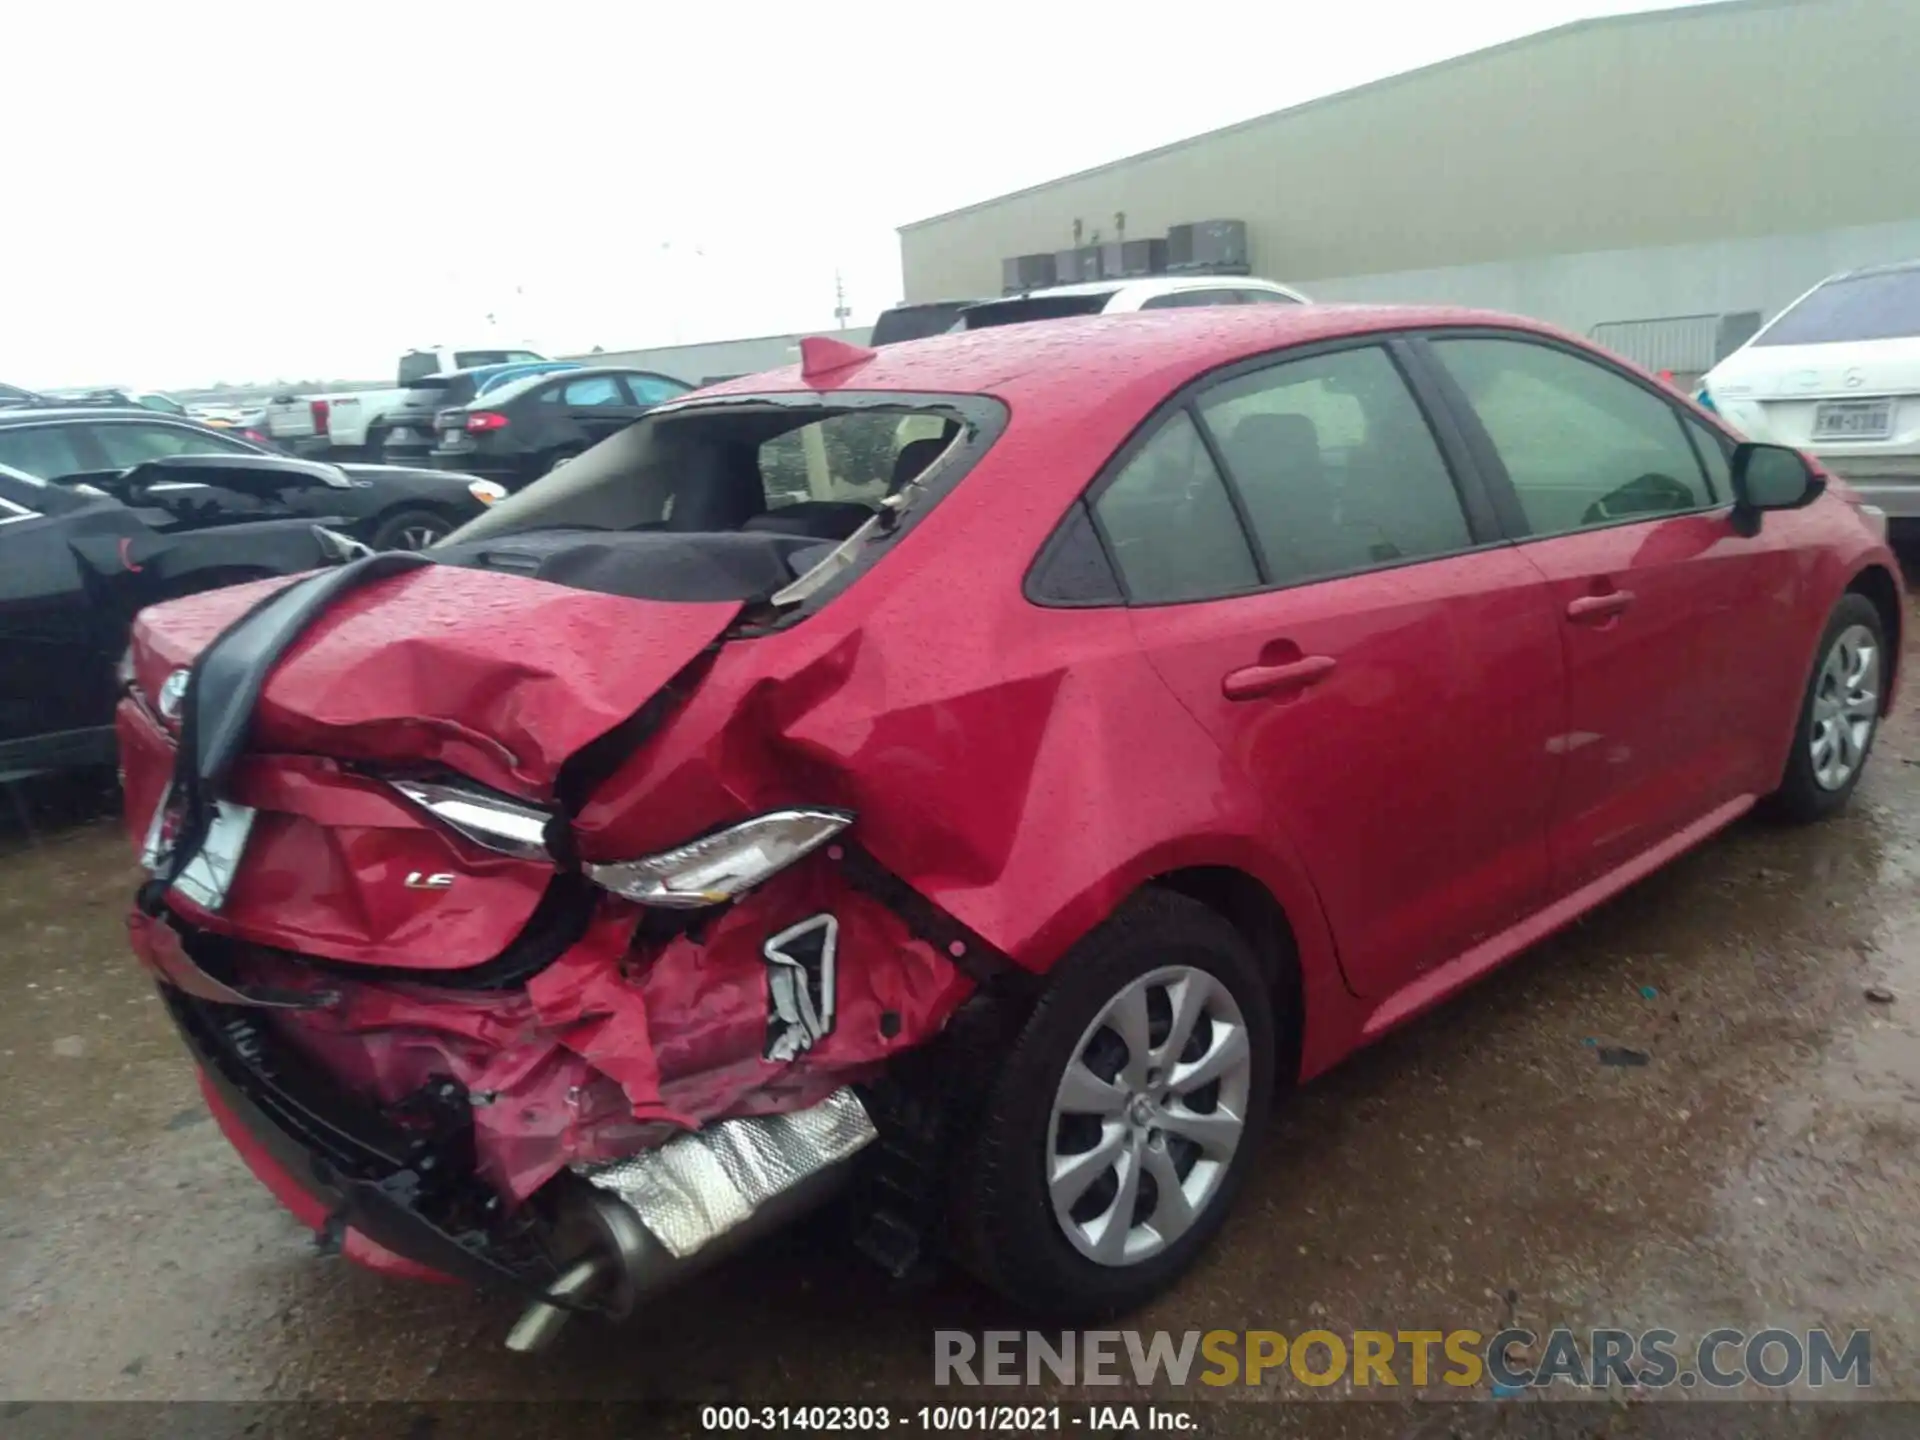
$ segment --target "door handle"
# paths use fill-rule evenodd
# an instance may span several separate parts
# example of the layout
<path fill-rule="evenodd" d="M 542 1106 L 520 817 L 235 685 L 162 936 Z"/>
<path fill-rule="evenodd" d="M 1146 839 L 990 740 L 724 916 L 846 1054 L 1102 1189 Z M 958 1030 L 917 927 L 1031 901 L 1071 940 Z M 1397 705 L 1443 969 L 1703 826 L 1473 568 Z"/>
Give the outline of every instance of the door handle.
<path fill-rule="evenodd" d="M 1580 596 L 1569 602 L 1566 613 L 1569 619 L 1577 621 L 1610 618 L 1621 614 L 1633 604 L 1635 597 L 1632 591 L 1614 590 L 1605 593 Z"/>
<path fill-rule="evenodd" d="M 1256 664 L 1229 672 L 1222 680 L 1222 693 L 1229 701 L 1243 701 L 1302 690 L 1320 681 L 1335 669 L 1336 661 L 1332 656 L 1317 655 L 1279 664 Z"/>

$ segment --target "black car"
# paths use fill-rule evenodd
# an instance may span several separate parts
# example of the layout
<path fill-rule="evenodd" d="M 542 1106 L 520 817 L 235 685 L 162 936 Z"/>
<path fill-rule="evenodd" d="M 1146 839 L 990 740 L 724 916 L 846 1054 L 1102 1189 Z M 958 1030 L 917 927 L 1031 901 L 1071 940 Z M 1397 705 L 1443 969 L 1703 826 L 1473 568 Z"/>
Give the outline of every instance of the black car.
<path fill-rule="evenodd" d="M 278 518 L 321 520 L 375 549 L 422 548 L 471 519 L 505 493 L 502 487 L 473 475 L 382 465 L 334 465 L 283 457 L 230 432 L 188 419 L 139 409 L 22 407 L 0 410 L 0 464 L 42 480 L 69 481 L 79 476 L 103 490 L 115 490 L 110 477 L 160 461 L 173 470 L 166 480 L 148 486 L 145 503 L 172 511 L 194 528 Z M 244 457 L 237 465 L 216 463 L 222 458 Z"/>
<path fill-rule="evenodd" d="M 695 387 L 661 374 L 618 367 L 587 367 L 511 380 L 467 404 L 440 410 L 433 419 L 438 442 L 427 458 L 435 467 L 481 475 L 517 489 L 635 422 L 652 407 L 692 392 Z"/>
<path fill-rule="evenodd" d="M 200 529 L 168 507 L 147 503 L 141 489 L 165 485 L 164 463 L 121 476 L 130 504 L 84 482 L 50 483 L 0 466 L 0 776 L 114 762 L 113 710 L 119 690 L 115 671 L 135 612 L 147 605 L 220 586 L 318 568 L 344 558 L 348 549 L 307 520 L 275 519 Z"/>

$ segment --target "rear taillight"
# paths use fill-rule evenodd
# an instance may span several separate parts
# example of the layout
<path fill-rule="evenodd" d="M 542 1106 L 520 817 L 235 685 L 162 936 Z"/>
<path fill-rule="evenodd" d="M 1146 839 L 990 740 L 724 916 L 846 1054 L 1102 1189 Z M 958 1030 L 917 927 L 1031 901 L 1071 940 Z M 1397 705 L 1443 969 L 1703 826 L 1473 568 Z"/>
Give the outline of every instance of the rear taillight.
<path fill-rule="evenodd" d="M 509 418 L 497 412 L 483 411 L 470 414 L 466 417 L 465 428 L 468 433 L 484 433 L 501 430 L 507 427 Z"/>
<path fill-rule="evenodd" d="M 323 436 L 329 434 L 330 416 L 330 403 L 324 399 L 312 399 L 310 403 L 310 412 L 314 434 Z"/>
<path fill-rule="evenodd" d="M 254 428 L 246 428 L 241 431 L 242 437 L 257 444 L 267 445 L 272 443 L 271 437 Z"/>

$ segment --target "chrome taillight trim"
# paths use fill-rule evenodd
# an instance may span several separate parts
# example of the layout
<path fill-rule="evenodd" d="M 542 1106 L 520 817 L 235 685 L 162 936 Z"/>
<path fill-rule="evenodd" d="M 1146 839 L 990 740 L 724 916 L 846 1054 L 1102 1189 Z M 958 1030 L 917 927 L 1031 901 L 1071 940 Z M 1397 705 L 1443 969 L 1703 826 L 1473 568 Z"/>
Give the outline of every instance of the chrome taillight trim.
<path fill-rule="evenodd" d="M 391 780 L 386 783 L 454 832 L 482 848 L 515 858 L 551 862 L 552 857 L 545 840 L 546 829 L 553 816 L 538 807 L 457 786 L 428 781 Z"/>

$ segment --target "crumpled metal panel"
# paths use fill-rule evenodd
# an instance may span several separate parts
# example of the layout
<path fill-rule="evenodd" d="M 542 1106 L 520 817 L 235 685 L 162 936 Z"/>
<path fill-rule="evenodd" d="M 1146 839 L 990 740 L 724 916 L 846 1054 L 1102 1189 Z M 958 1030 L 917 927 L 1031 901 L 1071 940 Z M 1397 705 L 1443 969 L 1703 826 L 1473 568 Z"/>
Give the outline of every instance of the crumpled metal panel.
<path fill-rule="evenodd" d="M 617 1196 L 635 1210 L 648 1231 L 677 1258 L 686 1258 L 747 1219 L 761 1206 L 813 1174 L 852 1156 L 877 1136 L 876 1128 L 852 1088 L 841 1088 L 813 1107 L 783 1114 L 728 1120 L 620 1162 L 583 1172 L 590 1183 Z"/>

